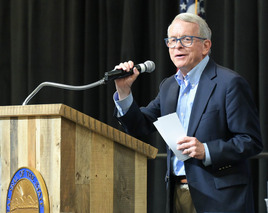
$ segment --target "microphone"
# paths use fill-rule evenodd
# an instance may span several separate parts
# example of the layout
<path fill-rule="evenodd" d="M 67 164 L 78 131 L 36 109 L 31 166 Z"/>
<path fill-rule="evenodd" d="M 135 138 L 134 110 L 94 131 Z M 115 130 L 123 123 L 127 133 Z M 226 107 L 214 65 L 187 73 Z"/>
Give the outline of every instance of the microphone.
<path fill-rule="evenodd" d="M 116 69 L 106 72 L 105 73 L 104 78 L 105 82 L 109 81 L 110 80 L 114 80 L 120 78 L 124 78 L 133 74 L 133 68 L 136 67 L 139 72 L 142 73 L 146 72 L 149 73 L 153 72 L 155 68 L 155 63 L 152 61 L 151 61 L 147 60 L 149 61 L 135 65 L 134 66 L 129 72 L 125 71 L 121 69 Z"/>

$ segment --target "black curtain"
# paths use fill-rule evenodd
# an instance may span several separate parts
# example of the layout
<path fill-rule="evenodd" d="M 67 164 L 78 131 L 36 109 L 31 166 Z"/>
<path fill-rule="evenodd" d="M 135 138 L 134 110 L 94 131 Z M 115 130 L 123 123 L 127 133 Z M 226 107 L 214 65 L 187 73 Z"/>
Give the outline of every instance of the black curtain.
<path fill-rule="evenodd" d="M 48 81 L 73 85 L 83 85 L 95 82 L 103 78 L 105 72 L 113 69 L 115 65 L 123 61 L 132 59 L 136 64 L 152 59 L 156 65 L 156 70 L 151 74 L 144 74 L 140 76 L 133 86 L 133 92 L 137 102 L 141 105 L 146 105 L 158 93 L 158 86 L 162 79 L 176 72 L 175 68 L 169 58 L 168 52 L 163 40 L 166 36 L 167 27 L 179 11 L 179 0 L 118 0 L 114 1 L 96 0 L 0 0 L 0 70 L 1 74 L 0 83 L 1 88 L 0 105 L 20 105 L 29 94 L 42 82 Z M 267 151 L 268 113 L 267 90 L 268 73 L 266 69 L 268 65 L 268 29 L 267 25 L 268 17 L 268 0 L 205 0 L 206 19 L 212 30 L 212 52 L 211 56 L 217 63 L 235 70 L 247 79 L 252 89 L 259 110 L 265 151 Z M 54 88 L 44 87 L 28 104 L 63 103 L 114 127 L 119 128 L 113 116 L 114 104 L 112 98 L 115 89 L 113 82 L 85 91 L 70 91 Z M 164 180 L 166 165 L 165 159 L 148 160 L 148 212 L 163 213 L 165 204 L 165 187 Z M 253 177 L 256 212 L 266 212 L 264 200 L 267 195 L 266 184 L 268 179 L 267 164 L 267 159 L 251 160 Z M 145 140 L 158 148 L 160 153 L 165 152 L 165 144 L 157 133 Z"/>

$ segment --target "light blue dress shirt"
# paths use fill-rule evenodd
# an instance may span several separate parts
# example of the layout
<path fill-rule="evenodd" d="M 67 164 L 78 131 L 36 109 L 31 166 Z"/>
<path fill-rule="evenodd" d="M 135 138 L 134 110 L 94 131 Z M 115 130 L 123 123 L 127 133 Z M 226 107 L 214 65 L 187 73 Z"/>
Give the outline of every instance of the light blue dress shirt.
<path fill-rule="evenodd" d="M 186 133 L 187 131 L 193 103 L 201 75 L 203 71 L 209 60 L 209 56 L 207 56 L 195 67 L 184 77 L 179 69 L 175 76 L 175 78 L 180 86 L 180 90 L 177 107 L 176 111 L 183 126 Z M 117 117 L 123 116 L 128 110 L 133 102 L 133 98 L 132 93 L 123 100 L 119 100 L 117 91 L 114 95 L 114 101 L 118 111 Z M 185 175 L 184 164 L 183 162 L 178 160 L 175 156 L 172 157 L 173 173 L 176 175 Z M 211 164 L 210 154 L 206 143 L 204 143 L 206 157 L 203 161 L 203 165 L 207 166 Z"/>
<path fill-rule="evenodd" d="M 206 56 L 202 61 L 189 72 L 188 72 L 186 76 L 183 76 L 179 69 L 175 76 L 174 76 L 178 83 L 180 87 L 180 91 L 176 111 L 183 127 L 184 127 L 185 132 L 187 133 L 192 108 L 194 100 L 198 86 L 201 75 L 203 71 L 209 60 L 209 56 Z M 184 163 L 183 162 L 178 160 L 176 156 L 173 155 L 172 159 L 172 163 L 173 173 L 178 176 L 185 175 Z M 210 157 L 208 149 L 207 144 L 204 144 L 206 153 L 206 159 L 202 162 L 206 165 L 208 165 L 212 162 L 210 162 Z"/>

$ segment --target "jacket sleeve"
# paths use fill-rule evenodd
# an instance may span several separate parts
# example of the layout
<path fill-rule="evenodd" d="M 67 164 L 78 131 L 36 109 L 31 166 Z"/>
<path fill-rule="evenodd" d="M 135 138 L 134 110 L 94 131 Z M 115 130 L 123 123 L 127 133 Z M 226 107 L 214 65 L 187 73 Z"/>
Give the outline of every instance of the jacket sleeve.
<path fill-rule="evenodd" d="M 117 109 L 115 109 L 115 111 L 114 115 L 127 133 L 135 137 L 141 137 L 146 136 L 157 130 L 153 124 L 153 122 L 157 120 L 157 118 L 161 116 L 161 107 L 164 108 L 162 107 L 164 106 L 160 106 L 160 97 L 164 96 L 163 93 L 164 95 L 166 89 L 164 85 L 169 85 L 169 82 L 166 77 L 161 83 L 159 87 L 159 92 L 155 99 L 154 99 L 145 107 L 139 107 L 135 101 L 134 99 L 129 109 L 123 116 L 119 117 L 115 116 L 117 115 Z M 169 78 L 173 80 L 173 77 Z"/>
<path fill-rule="evenodd" d="M 118 120 L 120 125 L 124 128 L 125 132 L 135 137 L 139 138 L 148 135 L 156 130 L 153 124 L 154 121 L 159 117 L 157 112 L 158 110 L 154 107 L 153 107 L 157 102 L 158 98 L 157 98 L 151 102 L 147 107 L 141 107 L 140 109 L 135 100 L 134 100 L 126 114 L 120 117 L 117 117 L 117 109 L 115 109 L 115 113 L 114 114 L 117 119 Z"/>

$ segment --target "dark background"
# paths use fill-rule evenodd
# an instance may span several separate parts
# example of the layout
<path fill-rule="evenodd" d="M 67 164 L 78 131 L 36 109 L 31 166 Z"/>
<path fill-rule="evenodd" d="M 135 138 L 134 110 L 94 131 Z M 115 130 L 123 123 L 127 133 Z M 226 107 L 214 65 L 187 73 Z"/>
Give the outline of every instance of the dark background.
<path fill-rule="evenodd" d="M 179 0 L 13 0 L 0 0 L 0 92 L 0 105 L 20 105 L 29 94 L 42 82 L 48 81 L 73 85 L 83 85 L 95 82 L 103 78 L 105 72 L 113 69 L 115 65 L 123 61 L 131 59 L 137 64 L 151 59 L 157 65 L 154 73 L 141 75 L 133 86 L 133 92 L 137 102 L 141 105 L 146 105 L 158 93 L 158 86 L 163 78 L 175 73 L 176 69 L 169 58 L 168 51 L 163 40 L 166 36 L 167 27 L 179 11 Z M 253 91 L 254 97 L 259 110 L 264 145 L 267 152 L 268 121 L 268 100 L 267 96 L 268 66 L 268 0 L 205 0 L 206 19 L 212 30 L 212 52 L 211 57 L 219 64 L 233 69 L 247 79 Z M 119 128 L 113 116 L 114 104 L 112 98 L 115 89 L 114 82 L 84 91 L 69 91 L 45 87 L 31 100 L 29 104 L 63 103 L 114 127 Z M 166 161 L 164 157 L 148 161 L 148 213 L 163 213 L 165 204 L 165 186 L 164 181 Z M 251 159 L 253 177 L 256 212 L 266 212 L 264 199 L 267 195 L 267 159 Z M 165 152 L 165 144 L 157 134 L 145 140 L 159 149 L 159 153 Z"/>

